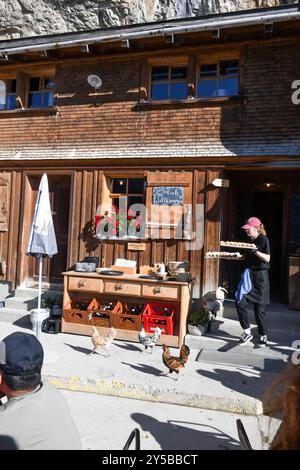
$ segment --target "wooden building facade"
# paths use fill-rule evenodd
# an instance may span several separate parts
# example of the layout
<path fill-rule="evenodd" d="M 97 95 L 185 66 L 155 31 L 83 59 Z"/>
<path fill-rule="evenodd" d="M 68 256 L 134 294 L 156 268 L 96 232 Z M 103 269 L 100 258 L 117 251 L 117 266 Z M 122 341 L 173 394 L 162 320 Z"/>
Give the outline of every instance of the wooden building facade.
<path fill-rule="evenodd" d="M 45 285 L 59 285 L 62 281 L 61 273 L 87 256 L 100 256 L 102 266 L 111 266 L 116 258 L 135 259 L 139 266 L 175 260 L 187 260 L 196 282 L 193 293 L 196 297 L 216 288 L 220 283 L 232 291 L 239 276 L 238 268 L 204 258 L 207 251 L 218 250 L 220 239 L 238 239 L 241 222 L 255 214 L 265 222 L 273 246 L 271 277 L 274 292 L 281 292 L 281 299 L 287 299 L 289 279 L 289 256 L 300 254 L 300 109 L 297 86 L 300 76 L 300 11 L 296 5 L 207 18 L 195 18 L 98 31 L 73 33 L 0 42 L 0 242 L 1 280 L 10 281 L 13 286 L 35 286 L 37 277 L 36 262 L 25 254 L 39 181 L 44 171 L 48 175 L 59 253 L 45 264 L 43 278 Z M 119 180 L 144 180 L 144 203 L 153 212 L 153 187 L 184 187 L 184 203 L 192 208 L 192 230 L 198 231 L 196 206 L 203 208 L 203 244 L 196 249 L 189 249 L 188 239 L 174 239 L 174 226 L 170 224 L 170 237 L 166 238 L 160 225 L 158 238 L 141 240 L 147 247 L 142 251 L 129 249 L 128 240 L 98 240 L 94 237 L 96 208 L 104 202 L 113 202 L 112 182 Z M 102 87 L 93 89 L 86 79 L 93 74 L 101 78 Z M 216 184 L 216 180 L 229 180 L 229 188 Z"/>

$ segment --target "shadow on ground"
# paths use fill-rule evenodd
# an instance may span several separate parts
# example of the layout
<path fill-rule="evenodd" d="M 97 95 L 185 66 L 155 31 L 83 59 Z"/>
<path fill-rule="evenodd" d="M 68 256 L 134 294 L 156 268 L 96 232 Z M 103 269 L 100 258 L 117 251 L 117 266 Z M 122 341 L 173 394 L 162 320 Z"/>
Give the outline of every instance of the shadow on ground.
<path fill-rule="evenodd" d="M 162 422 L 148 415 L 140 413 L 133 413 L 131 416 L 134 421 L 139 424 L 144 431 L 150 433 L 163 450 L 193 450 L 203 450 L 207 449 L 216 450 L 240 450 L 240 443 L 229 435 L 221 431 L 217 427 L 201 424 L 197 419 L 197 412 L 195 409 L 195 422 L 192 423 L 180 421 L 172 421 Z M 189 426 L 197 427 L 199 429 L 193 429 Z"/>

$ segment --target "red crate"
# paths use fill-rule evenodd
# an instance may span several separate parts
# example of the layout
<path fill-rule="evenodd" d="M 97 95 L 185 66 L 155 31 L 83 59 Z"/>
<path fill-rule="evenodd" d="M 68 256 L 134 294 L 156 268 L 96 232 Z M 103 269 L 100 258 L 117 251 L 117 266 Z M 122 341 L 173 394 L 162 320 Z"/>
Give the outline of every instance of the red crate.
<path fill-rule="evenodd" d="M 176 305 L 172 304 L 152 303 L 148 303 L 145 308 L 142 315 L 142 321 L 144 325 L 145 331 L 149 333 L 153 333 L 156 327 L 162 328 L 162 334 L 169 335 L 173 335 L 174 333 L 176 310 Z M 167 309 L 168 315 L 164 314 Z"/>

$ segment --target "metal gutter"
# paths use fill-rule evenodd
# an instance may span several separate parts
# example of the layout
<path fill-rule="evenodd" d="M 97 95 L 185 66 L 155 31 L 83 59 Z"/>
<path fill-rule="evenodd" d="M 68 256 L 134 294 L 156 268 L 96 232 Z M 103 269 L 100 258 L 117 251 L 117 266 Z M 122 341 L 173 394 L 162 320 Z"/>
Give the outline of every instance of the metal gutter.
<path fill-rule="evenodd" d="M 180 25 L 171 21 L 157 24 L 151 23 L 150 29 L 148 25 L 136 26 L 134 31 L 130 28 L 119 30 L 112 33 L 110 29 L 108 31 L 76 33 L 74 35 L 77 39 L 60 40 L 61 35 L 55 36 L 54 40 L 47 42 L 40 41 L 38 36 L 30 39 L 34 43 L 30 44 L 1 48 L 0 42 L 0 56 L 18 54 L 26 52 L 78 46 L 86 44 L 113 42 L 125 40 L 143 39 L 174 34 L 182 34 L 194 32 L 200 32 L 212 30 L 251 26 L 255 25 L 300 20 L 300 5 L 293 8 L 281 8 L 275 11 L 257 11 L 249 13 L 249 11 L 241 12 L 239 16 L 236 14 L 224 17 L 218 15 L 214 17 L 197 19 L 193 21 L 180 20 Z"/>

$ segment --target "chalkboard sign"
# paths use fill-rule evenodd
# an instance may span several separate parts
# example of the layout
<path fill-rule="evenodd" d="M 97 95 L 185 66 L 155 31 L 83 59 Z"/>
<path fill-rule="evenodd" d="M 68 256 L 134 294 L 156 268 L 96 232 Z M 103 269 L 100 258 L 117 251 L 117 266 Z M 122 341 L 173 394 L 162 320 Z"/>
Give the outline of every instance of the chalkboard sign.
<path fill-rule="evenodd" d="M 161 186 L 159 187 L 153 187 L 153 202 L 152 200 L 153 205 L 161 205 L 178 206 L 182 206 L 184 203 L 184 187 L 171 187 Z"/>

